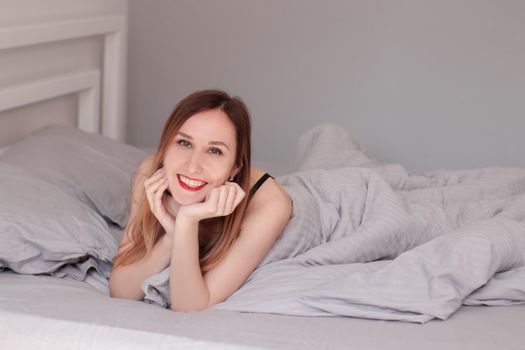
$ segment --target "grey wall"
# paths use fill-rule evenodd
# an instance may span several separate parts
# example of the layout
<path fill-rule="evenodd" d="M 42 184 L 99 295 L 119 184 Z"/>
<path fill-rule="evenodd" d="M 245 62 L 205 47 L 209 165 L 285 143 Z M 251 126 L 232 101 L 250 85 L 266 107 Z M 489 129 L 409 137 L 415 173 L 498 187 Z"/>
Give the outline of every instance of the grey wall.
<path fill-rule="evenodd" d="M 242 97 L 251 109 L 253 120 L 254 159 L 289 167 L 294 158 L 296 138 L 308 128 L 324 122 L 338 122 L 375 157 L 382 161 L 400 163 L 415 172 L 438 168 L 472 168 L 488 166 L 525 166 L 525 60 L 525 1 L 440 0 L 334 0 L 322 1 L 300 0 L 158 0 L 152 1 L 130 0 L 130 39 L 128 107 L 129 115 L 128 142 L 141 147 L 155 147 L 165 119 L 177 101 L 194 90 L 206 88 L 221 88 Z"/>

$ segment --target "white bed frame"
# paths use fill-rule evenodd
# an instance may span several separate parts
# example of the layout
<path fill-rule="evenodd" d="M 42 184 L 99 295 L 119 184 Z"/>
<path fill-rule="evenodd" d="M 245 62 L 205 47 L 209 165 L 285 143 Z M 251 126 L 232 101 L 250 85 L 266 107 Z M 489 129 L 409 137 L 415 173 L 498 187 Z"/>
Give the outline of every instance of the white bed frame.
<path fill-rule="evenodd" d="M 103 38 L 103 64 L 101 68 L 89 71 L 82 71 L 9 86 L 0 89 L 0 112 L 51 99 L 75 93 L 78 97 L 78 109 L 77 124 L 78 128 L 90 132 L 96 132 L 120 141 L 125 141 L 125 90 L 127 23 L 125 15 L 112 15 L 101 17 L 43 23 L 25 26 L 0 29 L 0 55 L 3 50 L 45 44 L 67 40 L 98 36 Z"/>

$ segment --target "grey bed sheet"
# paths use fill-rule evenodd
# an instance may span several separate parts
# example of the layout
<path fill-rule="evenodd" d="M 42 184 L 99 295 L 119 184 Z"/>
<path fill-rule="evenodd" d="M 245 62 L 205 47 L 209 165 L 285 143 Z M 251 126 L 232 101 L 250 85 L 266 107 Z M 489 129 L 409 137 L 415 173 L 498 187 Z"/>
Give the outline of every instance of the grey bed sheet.
<path fill-rule="evenodd" d="M 156 349 L 190 348 L 195 349 L 387 349 L 393 350 L 476 349 L 522 349 L 525 342 L 524 322 L 525 316 L 525 305 L 492 307 L 474 306 L 464 306 L 447 321 L 433 320 L 423 325 L 417 324 L 343 317 L 305 317 L 213 310 L 184 313 L 175 312 L 136 301 L 111 298 L 84 282 L 71 279 L 59 279 L 48 276 L 21 275 L 5 271 L 0 273 L 0 349 L 7 349 Z"/>

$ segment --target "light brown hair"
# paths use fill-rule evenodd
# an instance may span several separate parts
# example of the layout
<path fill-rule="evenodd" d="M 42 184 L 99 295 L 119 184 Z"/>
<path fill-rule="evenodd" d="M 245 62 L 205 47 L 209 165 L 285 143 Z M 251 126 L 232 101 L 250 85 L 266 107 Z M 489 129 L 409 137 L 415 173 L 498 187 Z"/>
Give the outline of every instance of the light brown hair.
<path fill-rule="evenodd" d="M 226 114 L 235 127 L 237 145 L 235 163 L 240 169 L 233 180 L 248 194 L 250 181 L 251 157 L 251 125 L 249 113 L 245 104 L 237 97 L 230 97 L 226 92 L 218 90 L 204 90 L 195 92 L 179 102 L 166 122 L 161 135 L 160 142 L 153 160 L 153 165 L 148 174 L 139 174 L 149 177 L 162 166 L 167 147 L 186 120 L 195 114 L 206 110 L 219 109 Z M 239 234 L 242 221 L 248 204 L 249 197 L 247 194 L 233 213 L 225 217 L 214 218 L 203 220 L 199 223 L 199 231 L 204 230 L 216 232 L 208 243 L 199 247 L 199 256 L 201 271 L 206 272 L 218 263 L 225 255 L 231 247 Z M 136 212 L 128 224 L 128 232 L 131 244 L 129 248 L 119 253 L 114 259 L 114 267 L 130 264 L 139 260 L 153 249 L 154 245 L 160 240 L 165 233 L 163 228 L 151 211 L 144 190 L 143 190 L 139 198 Z"/>

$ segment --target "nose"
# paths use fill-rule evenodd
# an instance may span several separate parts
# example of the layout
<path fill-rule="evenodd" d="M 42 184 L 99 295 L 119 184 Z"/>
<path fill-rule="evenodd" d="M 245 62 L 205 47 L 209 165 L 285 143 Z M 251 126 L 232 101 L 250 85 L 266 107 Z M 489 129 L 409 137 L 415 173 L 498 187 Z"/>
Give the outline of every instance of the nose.
<path fill-rule="evenodd" d="M 201 161 L 200 156 L 197 152 L 191 152 L 191 153 L 186 160 L 186 164 L 188 172 L 192 174 L 196 174 L 200 172 L 202 169 Z"/>

